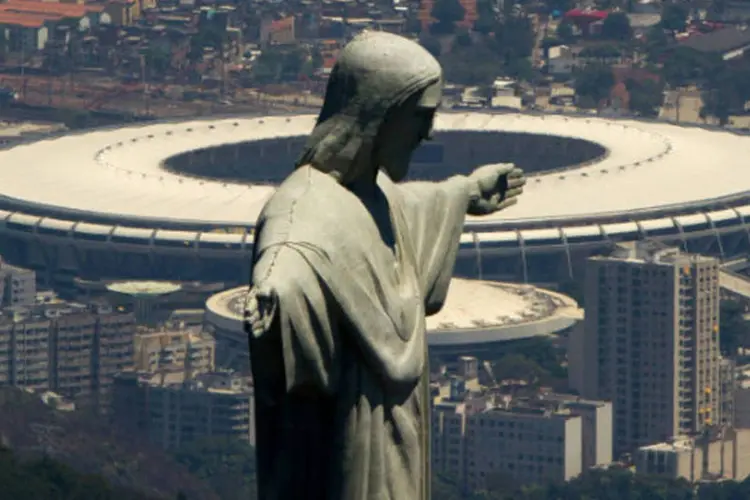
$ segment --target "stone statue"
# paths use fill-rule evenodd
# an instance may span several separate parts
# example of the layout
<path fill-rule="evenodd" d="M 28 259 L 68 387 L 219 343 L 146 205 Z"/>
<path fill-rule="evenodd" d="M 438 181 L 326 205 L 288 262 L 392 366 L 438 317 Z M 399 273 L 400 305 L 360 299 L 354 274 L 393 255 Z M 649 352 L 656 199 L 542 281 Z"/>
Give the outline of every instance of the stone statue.
<path fill-rule="evenodd" d="M 466 214 L 480 215 L 495 212 L 515 203 L 525 183 L 522 171 L 510 165 L 482 166 L 469 176 L 456 176 L 439 183 L 415 182 L 396 184 L 406 176 L 412 151 L 432 133 L 433 118 L 442 98 L 442 73 L 438 62 L 417 43 L 385 32 L 366 32 L 354 38 L 342 51 L 329 80 L 322 111 L 296 168 L 266 204 L 256 226 L 251 284 L 245 311 L 255 392 L 259 500 L 430 500 L 429 450 L 430 402 L 425 317 L 439 311 L 446 298 Z"/>

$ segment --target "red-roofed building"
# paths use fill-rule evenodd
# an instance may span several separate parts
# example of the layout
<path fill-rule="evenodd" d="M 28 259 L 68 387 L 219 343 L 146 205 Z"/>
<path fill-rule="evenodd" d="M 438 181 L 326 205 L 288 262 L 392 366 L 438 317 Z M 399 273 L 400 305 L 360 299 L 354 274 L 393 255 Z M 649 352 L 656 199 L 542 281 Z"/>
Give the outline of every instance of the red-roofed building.
<path fill-rule="evenodd" d="M 25 28 L 34 28 L 38 29 L 44 27 L 46 22 L 52 20 L 60 20 L 60 17 L 50 17 L 43 15 L 27 14 L 23 13 L 5 12 L 0 11 L 0 26 L 8 28 L 16 27 Z"/>
<path fill-rule="evenodd" d="M 8 0 L 0 4 L 0 13 L 21 15 L 46 16 L 49 20 L 47 24 L 49 26 L 62 20 L 78 20 L 81 29 L 86 29 L 99 23 L 101 14 L 104 10 L 103 5 L 76 4 L 72 4 L 53 2 L 45 2 L 30 0 Z"/>
<path fill-rule="evenodd" d="M 0 9 L 0 37 L 5 39 L 6 46 L 8 51 L 32 53 L 43 49 L 49 36 L 50 26 L 62 19 L 60 16 L 29 13 L 8 12 Z"/>
<path fill-rule="evenodd" d="M 602 23 L 608 17 L 609 12 L 605 11 L 588 9 L 584 10 L 580 9 L 572 9 L 565 13 L 564 18 L 575 25 L 584 35 L 590 35 L 596 33 L 594 27 L 597 26 L 600 28 Z"/>
<path fill-rule="evenodd" d="M 267 19 L 262 21 L 260 29 L 260 40 L 261 44 L 290 44 L 296 42 L 296 34 L 295 30 L 296 24 L 296 19 L 294 15 L 290 15 L 280 19 Z"/>
<path fill-rule="evenodd" d="M 101 5 L 83 4 L 73 4 L 53 2 L 45 2 L 30 0 L 8 0 L 0 5 L 0 10 L 22 13 L 50 14 L 57 15 L 67 18 L 83 18 L 90 14 L 95 14 L 103 12 L 105 8 Z"/>
<path fill-rule="evenodd" d="M 6 0 L 0 4 L 0 36 L 6 40 L 8 50 L 13 51 L 31 53 L 44 48 L 51 33 L 58 24 L 64 21 L 78 21 L 80 29 L 86 29 L 99 23 L 100 17 L 104 10 L 104 6 L 87 4 L 51 2 L 44 2 L 36 0 Z"/>

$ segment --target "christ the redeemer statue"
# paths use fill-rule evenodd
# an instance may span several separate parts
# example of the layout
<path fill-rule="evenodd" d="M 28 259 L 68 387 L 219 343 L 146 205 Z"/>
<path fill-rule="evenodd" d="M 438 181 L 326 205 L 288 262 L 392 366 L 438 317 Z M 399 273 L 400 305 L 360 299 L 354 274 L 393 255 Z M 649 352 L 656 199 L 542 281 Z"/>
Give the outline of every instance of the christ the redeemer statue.
<path fill-rule="evenodd" d="M 354 38 L 342 51 L 329 79 L 322 111 L 293 173 L 286 179 L 265 206 L 256 226 L 251 284 L 245 311 L 255 392 L 259 500 L 429 500 L 430 402 L 425 317 L 440 311 L 447 294 L 466 214 L 481 215 L 495 212 L 515 203 L 525 182 L 522 172 L 511 165 L 482 166 L 468 176 L 455 176 L 441 182 L 403 182 L 415 147 L 431 136 L 434 116 L 442 98 L 442 72 L 439 63 L 417 43 L 384 32 L 367 32 Z"/>

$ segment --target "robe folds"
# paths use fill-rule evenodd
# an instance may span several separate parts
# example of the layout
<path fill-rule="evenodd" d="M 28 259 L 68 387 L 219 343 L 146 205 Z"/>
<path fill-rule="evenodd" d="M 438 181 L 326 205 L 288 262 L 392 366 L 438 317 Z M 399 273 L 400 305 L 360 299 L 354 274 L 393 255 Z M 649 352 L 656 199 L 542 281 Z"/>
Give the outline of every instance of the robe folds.
<path fill-rule="evenodd" d="M 430 398 L 425 316 L 439 311 L 445 301 L 456 257 L 469 198 L 468 179 L 460 175 L 439 183 L 394 183 L 382 172 L 376 181 L 389 204 L 396 252 L 384 243 L 377 225 L 361 200 L 330 176 L 305 165 L 290 175 L 265 206 L 256 226 L 251 289 L 274 296 L 277 306 L 270 329 L 249 339 L 255 391 L 259 500 L 429 500 Z"/>

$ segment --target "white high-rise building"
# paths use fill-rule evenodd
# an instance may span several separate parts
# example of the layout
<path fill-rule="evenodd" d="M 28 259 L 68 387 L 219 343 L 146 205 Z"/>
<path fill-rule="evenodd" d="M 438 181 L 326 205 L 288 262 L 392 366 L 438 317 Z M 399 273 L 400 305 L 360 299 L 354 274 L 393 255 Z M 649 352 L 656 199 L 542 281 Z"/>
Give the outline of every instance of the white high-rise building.
<path fill-rule="evenodd" d="M 642 446 L 665 441 L 675 436 L 691 434 L 722 421 L 719 340 L 719 264 L 716 259 L 688 254 L 650 242 L 639 242 L 620 246 L 610 255 L 590 258 L 587 265 L 585 293 L 586 315 L 582 338 L 571 342 L 571 348 L 581 350 L 570 357 L 577 361 L 570 369 L 579 373 L 570 375 L 581 387 L 574 387 L 586 398 L 613 402 L 615 454 L 631 452 Z"/>

